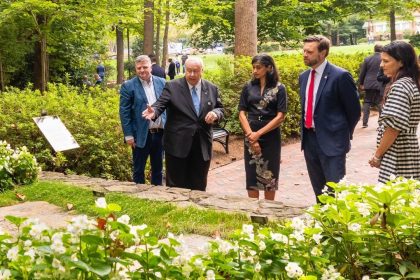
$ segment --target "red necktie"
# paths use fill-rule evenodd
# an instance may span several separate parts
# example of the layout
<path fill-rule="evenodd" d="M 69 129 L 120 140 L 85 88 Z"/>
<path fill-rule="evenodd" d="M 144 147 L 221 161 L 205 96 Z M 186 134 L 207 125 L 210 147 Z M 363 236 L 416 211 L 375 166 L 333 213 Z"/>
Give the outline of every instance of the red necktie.
<path fill-rule="evenodd" d="M 311 78 L 309 87 L 308 91 L 307 104 L 306 112 L 305 125 L 306 128 L 312 128 L 313 110 L 313 105 L 314 89 L 315 75 L 316 71 L 312 69 L 311 74 Z"/>

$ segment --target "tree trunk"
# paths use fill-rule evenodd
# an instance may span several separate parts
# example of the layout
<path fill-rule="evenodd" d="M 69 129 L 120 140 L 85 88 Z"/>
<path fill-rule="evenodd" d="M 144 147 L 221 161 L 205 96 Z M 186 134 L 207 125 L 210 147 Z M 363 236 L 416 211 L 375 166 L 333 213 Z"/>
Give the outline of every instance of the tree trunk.
<path fill-rule="evenodd" d="M 44 34 L 39 34 L 40 38 L 39 41 L 36 41 L 34 46 L 35 50 L 34 74 L 34 89 L 38 89 L 42 92 L 44 92 L 47 88 L 47 70 L 48 72 L 47 61 L 48 57 L 47 56 L 46 35 Z"/>
<path fill-rule="evenodd" d="M 253 56 L 257 54 L 257 0 L 235 0 L 235 45 L 234 52 L 235 56 L 245 55 L 246 56 Z"/>
<path fill-rule="evenodd" d="M 47 71 L 48 73 L 48 67 L 47 44 L 47 39 L 46 35 L 42 30 L 42 26 L 47 25 L 47 19 L 43 16 L 37 16 L 38 31 L 37 31 L 39 40 L 35 42 L 34 50 L 35 54 L 34 69 L 34 88 L 39 90 L 43 93 L 47 88 L 48 76 Z"/>
<path fill-rule="evenodd" d="M 157 15 L 156 24 L 156 36 L 155 45 L 155 49 L 154 54 L 155 52 L 157 64 L 159 64 L 160 56 L 160 38 L 161 20 L 161 0 L 159 0 L 158 3 Z"/>
<path fill-rule="evenodd" d="M 390 12 L 390 34 L 391 38 L 390 39 L 391 41 L 395 41 L 396 40 L 396 36 L 395 21 L 395 10 L 392 8 Z"/>
<path fill-rule="evenodd" d="M 123 33 L 123 29 L 120 25 L 116 25 L 116 33 L 117 61 L 117 84 L 122 84 L 122 83 L 124 79 L 124 48 Z"/>
<path fill-rule="evenodd" d="M 170 18 L 170 0 L 166 0 L 165 11 L 165 25 L 163 41 L 162 61 L 162 63 L 161 64 L 164 69 L 166 69 L 166 64 L 168 57 L 168 37 Z"/>
<path fill-rule="evenodd" d="M 127 39 L 127 53 L 128 61 L 132 60 L 131 59 L 130 48 L 130 38 L 129 33 L 129 29 L 127 26 L 127 37 L 126 35 Z"/>
<path fill-rule="evenodd" d="M 2 60 L 0 58 L 0 91 L 4 91 L 5 87 L 4 80 L 4 73 Z"/>
<path fill-rule="evenodd" d="M 337 46 L 340 46 L 340 37 L 339 28 L 337 28 L 336 38 L 336 42 Z"/>
<path fill-rule="evenodd" d="M 154 28 L 154 16 L 153 12 L 154 2 L 153 0 L 145 0 L 144 5 L 144 48 L 143 53 L 147 55 L 153 53 L 153 48 Z"/>

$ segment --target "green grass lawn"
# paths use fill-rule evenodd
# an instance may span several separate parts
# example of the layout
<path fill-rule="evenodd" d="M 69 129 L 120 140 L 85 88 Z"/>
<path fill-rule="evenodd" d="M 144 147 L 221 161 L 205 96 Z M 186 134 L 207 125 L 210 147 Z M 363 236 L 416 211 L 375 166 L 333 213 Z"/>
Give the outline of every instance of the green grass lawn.
<path fill-rule="evenodd" d="M 121 206 L 122 210 L 117 216 L 125 214 L 130 215 L 132 224 L 146 224 L 154 230 L 159 237 L 166 236 L 167 232 L 178 234 L 182 233 L 186 234 L 190 233 L 211 236 L 216 232 L 220 233 L 222 237 L 227 237 L 237 229 L 241 228 L 243 223 L 250 223 L 250 219 L 243 214 L 233 214 L 212 210 L 204 210 L 194 207 L 180 208 L 173 204 L 136 198 L 120 193 L 106 193 L 106 199 L 108 203 L 115 203 Z M 96 212 L 94 207 L 95 201 L 95 197 L 90 189 L 72 186 L 71 185 L 58 182 L 50 182 L 43 181 L 27 186 L 19 187 L 12 191 L 6 191 L 0 194 L 0 207 L 17 204 L 20 203 L 14 194 L 17 192 L 25 195 L 27 201 L 45 201 L 66 209 L 67 202 L 74 205 L 74 209 L 77 214 L 86 214 L 95 218 Z"/>

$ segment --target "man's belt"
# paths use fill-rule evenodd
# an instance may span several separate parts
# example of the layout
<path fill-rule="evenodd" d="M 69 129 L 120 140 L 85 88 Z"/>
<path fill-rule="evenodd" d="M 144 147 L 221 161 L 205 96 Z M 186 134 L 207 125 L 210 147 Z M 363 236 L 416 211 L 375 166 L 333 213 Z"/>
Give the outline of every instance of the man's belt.
<path fill-rule="evenodd" d="M 150 133 L 155 134 L 153 133 L 163 132 L 163 128 L 150 128 L 149 131 Z"/>

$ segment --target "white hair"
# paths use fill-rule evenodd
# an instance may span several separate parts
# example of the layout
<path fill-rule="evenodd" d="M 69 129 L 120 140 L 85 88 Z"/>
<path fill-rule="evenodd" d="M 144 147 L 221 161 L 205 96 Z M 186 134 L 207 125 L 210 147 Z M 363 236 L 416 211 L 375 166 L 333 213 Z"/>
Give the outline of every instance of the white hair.
<path fill-rule="evenodd" d="M 140 55 L 136 57 L 135 61 L 136 65 L 137 63 L 145 61 L 149 63 L 150 64 L 151 64 L 151 60 L 149 56 L 145 55 Z"/>
<path fill-rule="evenodd" d="M 185 65 L 190 62 L 191 63 L 195 63 L 199 64 L 202 70 L 204 69 L 204 64 L 202 59 L 200 58 L 202 57 L 192 56 L 190 57 L 185 61 Z"/>

